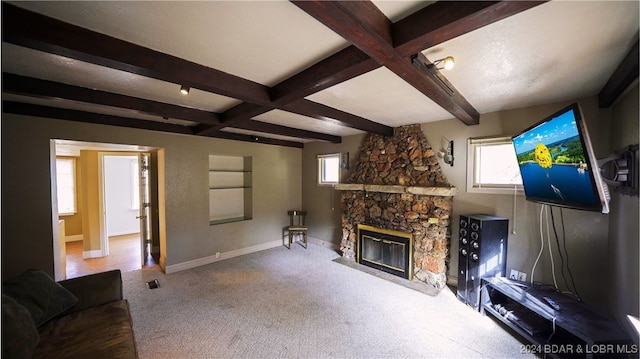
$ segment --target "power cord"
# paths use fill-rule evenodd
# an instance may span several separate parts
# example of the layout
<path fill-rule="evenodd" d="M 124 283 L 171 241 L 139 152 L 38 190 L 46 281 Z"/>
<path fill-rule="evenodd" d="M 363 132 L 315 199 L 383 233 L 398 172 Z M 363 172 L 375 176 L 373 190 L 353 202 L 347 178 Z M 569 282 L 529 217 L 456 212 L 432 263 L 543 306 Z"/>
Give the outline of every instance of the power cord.
<path fill-rule="evenodd" d="M 565 253 L 567 260 L 567 268 L 571 281 L 573 288 L 573 292 L 577 298 L 578 302 L 582 302 L 581 296 L 578 293 L 572 273 L 570 269 L 568 252 L 566 246 L 566 242 L 564 222 L 562 208 L 560 208 L 560 212 L 562 229 L 563 238 L 563 242 Z"/>
<path fill-rule="evenodd" d="M 533 265 L 530 277 L 531 281 L 532 285 L 534 283 L 534 279 L 535 269 L 544 249 L 544 242 L 542 232 L 542 216 L 545 205 L 542 205 L 540 212 L 540 229 L 541 247 L 540 251 Z"/>

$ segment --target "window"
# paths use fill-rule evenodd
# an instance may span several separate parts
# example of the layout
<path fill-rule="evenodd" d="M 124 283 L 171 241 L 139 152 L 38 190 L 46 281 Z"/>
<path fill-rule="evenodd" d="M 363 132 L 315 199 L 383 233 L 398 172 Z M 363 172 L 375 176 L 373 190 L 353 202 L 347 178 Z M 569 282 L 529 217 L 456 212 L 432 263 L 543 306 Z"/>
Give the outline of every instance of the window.
<path fill-rule="evenodd" d="M 514 190 L 521 194 L 522 190 L 522 181 L 514 148 L 510 137 L 494 137 L 490 138 L 473 138 L 468 140 L 467 192 L 503 194 L 513 193 Z"/>
<path fill-rule="evenodd" d="M 75 159 L 71 158 L 56 158 L 56 174 L 57 190 L 58 212 L 59 215 L 72 215 L 76 213 L 76 194 L 75 171 Z"/>
<path fill-rule="evenodd" d="M 334 185 L 339 183 L 340 175 L 340 153 L 334 153 L 336 154 L 317 155 L 318 163 L 318 185 Z"/>

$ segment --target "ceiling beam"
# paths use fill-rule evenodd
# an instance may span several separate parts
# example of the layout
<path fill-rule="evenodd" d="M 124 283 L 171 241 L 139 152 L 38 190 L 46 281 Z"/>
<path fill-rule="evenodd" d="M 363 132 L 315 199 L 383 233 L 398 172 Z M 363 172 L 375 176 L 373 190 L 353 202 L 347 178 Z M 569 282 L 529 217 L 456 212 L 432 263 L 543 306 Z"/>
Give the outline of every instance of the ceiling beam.
<path fill-rule="evenodd" d="M 259 132 L 270 133 L 272 134 L 277 133 L 286 136 L 316 140 L 320 140 L 332 143 L 341 143 L 342 139 L 340 136 L 329 135 L 306 130 L 292 128 L 255 120 L 242 122 L 233 126 L 233 128 Z"/>
<path fill-rule="evenodd" d="M 392 25 L 393 45 L 400 54 L 407 57 L 465 34 L 519 13 L 546 2 L 546 1 L 438 1 L 417 11 Z"/>
<path fill-rule="evenodd" d="M 98 124 L 141 129 L 166 132 L 193 135 L 193 131 L 190 127 L 173 124 L 157 122 L 110 115 L 100 114 L 90 112 L 52 107 L 12 101 L 2 100 L 2 112 L 7 113 L 39 117 L 65 120 L 78 122 Z"/>
<path fill-rule="evenodd" d="M 191 87 L 254 103 L 268 105 L 270 101 L 268 87 L 227 73 L 144 47 L 70 24 L 20 8 L 14 5 L 2 2 L 2 40 L 14 44 L 83 61 L 140 75 Z"/>
<path fill-rule="evenodd" d="M 391 25 L 394 38 L 393 45 L 397 51 L 405 57 L 409 57 L 423 50 L 531 8 L 546 1 L 488 1 L 456 2 L 438 1 Z M 270 90 L 272 100 L 277 104 L 285 104 L 300 99 L 371 71 L 380 67 L 379 63 L 356 47 L 351 45 L 274 86 Z"/>
<path fill-rule="evenodd" d="M 90 112 L 46 106 L 3 100 L 2 103 L 2 112 L 12 114 L 64 120 L 78 122 L 107 125 L 164 132 L 191 135 L 195 135 L 191 127 L 153 121 L 142 120 L 124 117 L 94 113 Z M 304 148 L 303 143 L 248 135 L 225 132 L 221 132 L 207 136 L 217 138 L 248 142 L 299 148 Z"/>
<path fill-rule="evenodd" d="M 380 67 L 380 64 L 359 49 L 354 46 L 350 46 L 322 60 L 303 71 L 287 79 L 272 87 L 270 91 L 272 99 L 276 104 L 286 104 L 305 97 L 373 70 Z"/>
<path fill-rule="evenodd" d="M 371 133 L 375 133 L 384 136 L 393 136 L 393 128 L 376 122 L 371 121 L 349 113 L 329 107 L 319 103 L 304 99 L 300 99 L 287 105 L 288 111 L 299 114 L 306 114 L 311 117 L 338 125 L 362 130 Z"/>
<path fill-rule="evenodd" d="M 185 120 L 199 123 L 203 126 L 220 123 L 217 113 L 133 97 L 81 87 L 7 73 L 2 73 L 3 92 L 25 96 L 41 98 L 60 99 L 120 108 L 154 116 Z M 239 123 L 231 127 L 254 131 L 279 135 L 340 143 L 341 137 L 277 125 L 269 126 L 257 121 L 247 121 L 247 123 Z M 201 133 L 198 126 L 194 126 L 190 134 L 209 136 L 213 133 Z"/>
<path fill-rule="evenodd" d="M 599 94 L 599 108 L 605 108 L 611 106 L 616 100 L 639 76 L 639 55 L 640 57 L 638 40 L 636 39 L 635 43 L 609 79 Z"/>
<path fill-rule="evenodd" d="M 115 38 L 29 11 L 3 1 L 2 6 L 2 39 L 6 42 L 111 68 L 182 85 L 238 99 L 254 105 L 265 106 L 261 113 L 277 108 L 288 112 L 287 105 L 281 106 L 271 102 L 269 87 L 230 74 Z M 226 127 L 231 127 L 238 122 L 251 120 L 247 113 L 236 113 L 231 116 L 223 113 L 221 118 L 225 120 L 202 132 L 209 134 Z M 331 118 L 344 113 L 327 106 L 317 106 L 327 111 L 320 117 L 347 123 L 356 117 L 358 124 L 369 120 L 352 115 L 341 118 Z M 315 113 L 310 115 L 302 113 L 302 115 L 317 118 Z M 379 134 L 389 132 L 386 127 Z M 373 128 L 380 127 L 373 123 L 369 127 Z"/>
<path fill-rule="evenodd" d="M 40 98 L 61 99 L 121 108 L 148 115 L 186 120 L 199 123 L 214 124 L 220 123 L 216 113 L 175 105 L 118 94 L 87 88 L 12 74 L 2 72 L 3 92 Z"/>
<path fill-rule="evenodd" d="M 392 22 L 371 2 L 359 1 L 355 2 L 313 1 L 293 1 L 296 5 L 379 62 L 467 125 L 479 124 L 479 114 L 468 101 L 453 88 L 445 90 L 437 79 L 428 72 L 424 71 L 419 67 L 413 65 L 411 61 L 393 47 Z"/>
<path fill-rule="evenodd" d="M 273 145 L 298 148 L 304 148 L 304 144 L 300 142 L 289 141 L 251 135 L 228 132 L 223 131 L 219 131 L 215 133 L 210 135 L 210 137 L 240 141 Z"/>

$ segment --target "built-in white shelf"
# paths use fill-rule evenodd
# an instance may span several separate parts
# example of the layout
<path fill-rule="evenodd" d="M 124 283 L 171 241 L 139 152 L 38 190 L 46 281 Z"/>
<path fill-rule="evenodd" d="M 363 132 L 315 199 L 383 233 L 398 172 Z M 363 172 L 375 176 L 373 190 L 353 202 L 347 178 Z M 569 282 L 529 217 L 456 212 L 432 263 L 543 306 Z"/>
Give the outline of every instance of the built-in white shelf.
<path fill-rule="evenodd" d="M 244 156 L 209 155 L 209 221 L 210 225 L 214 225 L 234 222 L 248 220 L 252 219 L 252 158 Z"/>

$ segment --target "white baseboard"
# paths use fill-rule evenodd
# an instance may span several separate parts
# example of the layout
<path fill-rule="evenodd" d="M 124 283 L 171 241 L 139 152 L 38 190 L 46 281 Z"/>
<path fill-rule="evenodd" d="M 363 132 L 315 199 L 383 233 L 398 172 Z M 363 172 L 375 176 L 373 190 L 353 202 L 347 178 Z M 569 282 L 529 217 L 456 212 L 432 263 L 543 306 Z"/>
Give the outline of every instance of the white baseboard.
<path fill-rule="evenodd" d="M 67 242 L 82 241 L 83 239 L 83 235 L 81 234 L 77 234 L 79 235 L 73 235 L 65 236 L 65 243 Z"/>
<path fill-rule="evenodd" d="M 272 248 L 277 247 L 282 245 L 282 240 L 277 240 L 249 247 L 239 249 L 227 252 L 221 253 L 219 259 L 214 255 L 176 264 L 172 265 L 164 265 L 165 273 L 169 274 L 213 263 L 219 261 L 236 257 Z"/>
<path fill-rule="evenodd" d="M 328 248 L 337 251 L 341 250 L 340 249 L 340 245 L 336 243 L 310 237 L 307 238 L 307 239 L 309 243 L 320 246 Z"/>
<path fill-rule="evenodd" d="M 102 257 L 103 255 L 102 250 L 91 250 L 89 251 L 83 251 L 83 259 L 96 258 Z"/>

